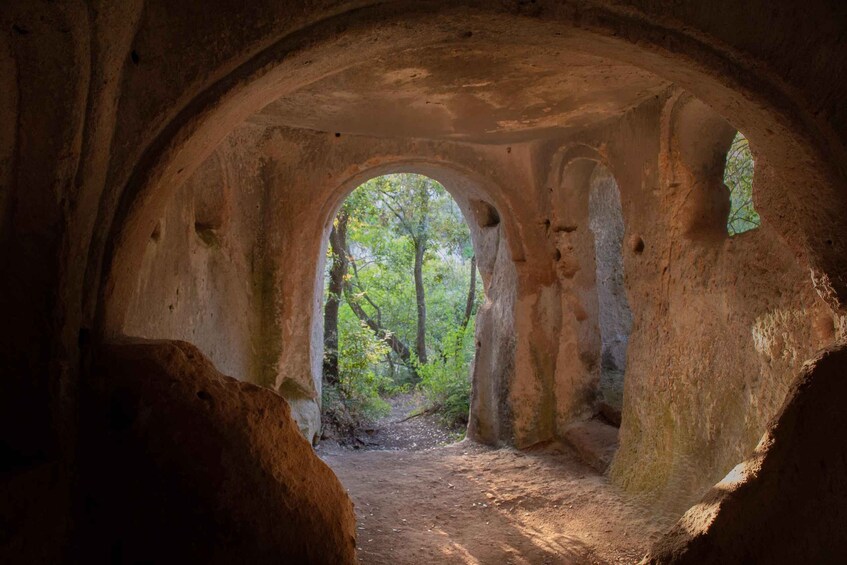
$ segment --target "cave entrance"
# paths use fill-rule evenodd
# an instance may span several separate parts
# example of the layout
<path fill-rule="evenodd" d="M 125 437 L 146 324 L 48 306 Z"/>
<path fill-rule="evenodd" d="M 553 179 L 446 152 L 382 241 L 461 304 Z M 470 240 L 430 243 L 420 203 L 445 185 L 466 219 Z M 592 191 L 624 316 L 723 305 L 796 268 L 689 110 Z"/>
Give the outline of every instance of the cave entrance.
<path fill-rule="evenodd" d="M 351 448 L 416 450 L 450 443 L 464 437 L 469 417 L 472 365 L 475 357 L 474 330 L 476 313 L 484 297 L 471 231 L 459 206 L 440 182 L 421 174 L 401 173 L 376 176 L 358 186 L 345 200 L 335 216 L 329 236 L 323 298 L 324 340 L 322 396 L 322 440 Z"/>
<path fill-rule="evenodd" d="M 594 238 L 596 288 L 598 305 L 598 326 L 600 337 L 600 353 L 598 398 L 601 417 L 617 427 L 621 426 L 627 347 L 632 324 L 632 315 L 626 294 L 622 248 L 625 228 L 618 185 L 609 170 L 598 162 L 589 180 L 589 226 Z"/>
<path fill-rule="evenodd" d="M 768 388 L 782 390 L 782 374 L 757 375 L 774 365 L 736 344 L 698 349 L 677 365 L 681 347 L 751 336 L 750 320 L 779 320 L 797 308 L 787 301 L 775 305 L 751 275 L 777 273 L 780 287 L 792 288 L 793 279 L 782 277 L 790 260 L 762 270 L 754 262 L 746 281 L 733 270 L 696 261 L 700 255 L 721 256 L 709 224 L 718 207 L 693 188 L 705 187 L 699 161 L 713 161 L 713 148 L 703 149 L 704 127 L 689 128 L 696 144 L 665 130 L 676 121 L 668 80 L 679 78 L 750 125 L 771 110 L 747 92 L 731 97 L 728 85 L 690 63 L 607 37 L 592 40 L 592 32 L 550 34 L 548 25 L 529 17 L 515 22 L 514 43 L 507 48 L 485 42 L 501 37 L 504 22 L 482 15 L 460 41 L 474 48 L 457 50 L 455 30 L 441 19 L 416 21 L 414 33 L 405 25 L 385 25 L 379 11 L 372 35 L 365 20 L 340 50 L 333 18 L 315 24 L 332 40 L 311 42 L 300 52 L 265 40 L 216 59 L 226 64 L 185 83 L 185 94 L 174 100 L 164 96 L 134 110 L 132 96 L 114 146 L 137 148 L 126 140 L 139 139 L 138 153 L 119 154 L 104 178 L 128 179 L 104 199 L 105 228 L 97 236 L 110 244 L 92 253 L 95 278 L 102 262 L 103 324 L 112 336 L 128 326 L 147 330 L 150 337 L 185 338 L 202 345 L 216 364 L 283 393 L 307 438 L 313 440 L 311 410 L 317 411 L 322 354 L 314 354 L 316 320 L 315 270 L 324 204 L 351 170 L 413 155 L 432 161 L 451 160 L 505 185 L 498 198 L 510 226 L 522 287 L 489 316 L 492 323 L 478 353 L 475 369 L 489 362 L 473 398 L 488 401 L 487 415 L 505 413 L 503 428 L 478 426 L 486 436 L 524 447 L 549 439 L 594 407 L 600 359 L 608 356 L 590 340 L 613 342 L 613 331 L 603 339 L 585 295 L 599 292 L 590 285 L 598 272 L 588 259 L 582 198 L 562 202 L 562 213 L 581 212 L 558 225 L 547 220 L 546 183 L 538 182 L 557 143 L 596 142 L 621 178 L 627 200 L 645 203 L 631 219 L 647 240 L 636 239 L 631 251 L 645 256 L 629 273 L 638 282 L 640 338 L 630 357 L 629 401 L 641 411 L 624 428 L 616 484 L 689 502 L 763 425 Z M 180 195 L 181 212 L 164 204 L 228 128 L 234 128 L 226 152 L 240 157 L 214 177 L 232 177 L 232 217 L 223 214 L 225 201 L 194 206 L 188 193 Z M 762 124 L 756 137 L 770 140 L 769 152 L 789 157 L 777 167 L 791 174 L 772 189 L 774 203 L 805 169 L 803 151 L 791 151 L 794 135 L 766 135 Z M 470 469 L 504 467 L 496 455 L 462 465 L 468 492 L 478 492 Z M 750 301 L 750 316 L 726 318 L 724 293 Z M 537 493 L 513 491 L 516 480 L 490 489 L 511 501 L 537 500 Z M 458 481 L 445 478 L 447 469 L 418 484 L 447 489 L 447 501 Z M 691 262 L 678 261 L 667 243 L 684 234 Z M 676 259 L 666 279 L 652 276 L 664 255 Z M 644 50 L 644 67 L 668 73 L 660 79 L 629 65 Z M 797 227 L 782 231 L 796 242 L 805 238 L 802 216 Z M 550 255 L 560 264 L 563 281 L 559 289 L 553 282 Z M 139 318 L 120 324 L 132 295 Z M 559 248 L 552 254 L 544 233 L 552 224 Z M 487 212 L 476 219 L 486 229 L 500 218 Z M 155 215 L 167 209 L 175 218 L 156 227 Z M 714 403 L 744 388 L 744 400 Z M 733 421 L 715 437 L 710 422 Z M 708 382 L 711 394 L 700 397 L 699 383 Z M 496 504 L 469 498 L 465 507 Z M 129 75 L 129 86 L 149 75 Z M 549 526 L 549 506 L 538 524 Z M 151 129 L 136 127 L 148 116 Z M 704 271 L 711 286 L 698 283 Z M 625 368 L 615 361 L 609 373 Z M 250 146 L 265 149 L 247 156 Z M 478 523 L 479 515 L 459 523 Z"/>

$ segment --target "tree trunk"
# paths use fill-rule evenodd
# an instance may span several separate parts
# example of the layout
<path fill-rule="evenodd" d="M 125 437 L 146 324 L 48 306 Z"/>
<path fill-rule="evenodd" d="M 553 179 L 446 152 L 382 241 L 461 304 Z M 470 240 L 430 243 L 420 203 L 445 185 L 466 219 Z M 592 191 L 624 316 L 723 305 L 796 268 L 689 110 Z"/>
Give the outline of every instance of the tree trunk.
<path fill-rule="evenodd" d="M 476 276 L 477 269 L 475 255 L 471 257 L 470 274 L 470 283 L 467 298 L 466 306 L 462 324 L 462 328 L 466 328 L 471 317 L 475 300 Z"/>
<path fill-rule="evenodd" d="M 420 363 L 427 364 L 426 343 L 426 309 L 425 294 L 422 271 L 425 248 L 425 244 L 419 240 L 415 240 L 415 255 L 414 272 L 417 312 L 416 354 Z"/>
<path fill-rule="evenodd" d="M 405 364 L 409 365 L 415 374 L 418 374 L 411 365 L 411 353 L 409 349 L 396 335 L 381 327 L 376 321 L 372 319 L 356 300 L 352 298 L 350 284 L 344 285 L 348 304 L 359 319 L 367 325 L 375 334 L 379 339 L 384 340 Z"/>
<path fill-rule="evenodd" d="M 348 216 L 339 213 L 338 230 L 334 227 L 330 234 L 330 244 L 333 256 L 342 258 L 339 268 L 339 291 L 334 314 L 334 321 L 327 321 L 331 296 L 327 301 L 327 312 L 325 316 L 325 349 L 327 340 L 329 324 L 334 323 L 335 332 L 334 357 L 325 355 L 324 371 L 326 376 L 328 363 L 334 362 L 336 380 L 338 375 L 338 359 L 337 355 L 338 343 L 338 308 L 342 294 L 348 305 L 357 317 L 369 327 L 379 339 L 384 340 L 405 365 L 417 376 L 417 370 L 412 366 L 410 349 L 393 333 L 382 327 L 379 315 L 376 320 L 369 316 L 353 295 L 352 285 L 346 276 L 352 261 L 347 245 L 346 233 Z M 332 284 L 337 280 L 332 276 L 336 273 L 331 270 L 330 289 L 335 289 Z M 355 262 L 353 262 L 353 270 L 357 280 Z M 371 303 L 379 312 L 378 306 Z"/>
<path fill-rule="evenodd" d="M 348 269 L 348 259 L 346 245 L 346 238 L 348 215 L 342 210 L 338 215 L 336 224 L 332 229 L 329 237 L 332 260 L 324 320 L 324 345 L 323 376 L 326 383 L 333 384 L 338 384 L 339 380 L 338 355 L 338 319 L 340 304 L 344 290 L 345 280 Z"/>

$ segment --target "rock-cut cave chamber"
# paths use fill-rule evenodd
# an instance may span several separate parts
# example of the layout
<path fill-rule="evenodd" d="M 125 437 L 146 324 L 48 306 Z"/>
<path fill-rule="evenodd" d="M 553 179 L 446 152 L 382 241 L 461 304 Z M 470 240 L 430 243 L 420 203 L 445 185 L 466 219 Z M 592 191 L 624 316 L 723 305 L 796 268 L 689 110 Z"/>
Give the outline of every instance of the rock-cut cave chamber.
<path fill-rule="evenodd" d="M 0 158 L 4 333 L 1 342 L 3 562 L 156 561 L 155 538 L 174 561 L 343 563 L 355 561 L 355 526 L 351 504 L 342 486 L 309 445 L 320 429 L 322 263 L 333 215 L 346 195 L 366 179 L 394 172 L 415 172 L 440 181 L 468 218 L 487 297 L 477 317 L 469 438 L 482 444 L 520 448 L 565 439 L 598 414 L 619 422 L 618 447 L 608 462 L 607 479 L 625 494 L 680 519 L 653 547 L 646 560 L 658 563 L 827 562 L 846 558 L 847 484 L 843 306 L 847 293 L 847 185 L 844 8 L 823 0 L 806 2 L 801 13 L 789 2 L 445 2 L 179 3 L 141 0 L 111 5 L 94 2 L 5 5 L 0 10 L 5 32 L 0 43 Z M 726 225 L 730 202 L 724 178 L 727 151 L 739 130 L 748 138 L 755 158 L 753 198 L 762 225 L 730 238 Z"/>

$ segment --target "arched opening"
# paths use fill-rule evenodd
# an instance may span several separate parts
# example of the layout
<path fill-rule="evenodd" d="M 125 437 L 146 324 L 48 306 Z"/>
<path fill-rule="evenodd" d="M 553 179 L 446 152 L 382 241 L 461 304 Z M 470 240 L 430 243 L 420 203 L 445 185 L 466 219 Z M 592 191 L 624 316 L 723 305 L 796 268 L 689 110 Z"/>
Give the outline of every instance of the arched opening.
<path fill-rule="evenodd" d="M 602 417 L 615 426 L 620 427 L 623 402 L 627 347 L 632 324 L 632 317 L 627 297 L 624 277 L 623 250 L 625 227 L 618 186 L 608 169 L 599 163 L 595 168 L 589 181 L 589 226 L 594 237 L 594 244 L 600 344 L 599 411 Z"/>
<path fill-rule="evenodd" d="M 472 215 L 486 242 L 494 239 L 490 263 L 497 266 L 502 251 L 500 226 L 512 221 L 521 261 L 499 262 L 502 272 L 490 269 L 490 278 L 502 295 L 502 303 L 485 308 L 478 334 L 470 419 L 481 440 L 527 445 L 571 438 L 574 424 L 597 414 L 598 386 L 604 401 L 613 391 L 619 393 L 624 450 L 610 473 L 629 488 L 637 489 L 646 474 L 630 461 L 645 458 L 664 437 L 651 432 L 665 430 L 702 442 L 697 416 L 710 409 L 695 403 L 690 418 L 680 414 L 679 396 L 670 395 L 666 410 L 685 424 L 677 428 L 658 421 L 647 377 L 653 362 L 660 361 L 654 374 L 673 377 L 668 368 L 680 363 L 679 352 L 658 340 L 666 337 L 677 347 L 691 336 L 678 337 L 676 324 L 692 324 L 679 315 L 690 284 L 702 291 L 708 283 L 678 268 L 695 269 L 694 254 L 708 252 L 709 266 L 721 259 L 714 219 L 722 214 L 717 159 L 725 150 L 727 125 L 695 99 L 685 99 L 666 156 L 670 166 L 661 171 L 669 197 L 632 204 L 630 195 L 644 192 L 643 184 L 659 180 L 646 164 L 639 174 L 626 170 L 627 158 L 647 159 L 616 138 L 618 155 L 588 152 L 568 162 L 550 206 L 537 194 L 531 198 L 513 194 L 502 209 L 487 203 L 488 194 L 456 187 L 468 215 Z M 141 282 L 122 333 L 137 333 L 138 317 L 177 314 L 170 335 L 152 332 L 147 337 L 183 338 L 202 346 L 220 367 L 228 363 L 255 382 L 274 388 L 286 398 L 302 434 L 313 442 L 319 425 L 321 319 L 319 262 L 307 260 L 328 234 L 332 209 L 347 190 L 375 167 L 397 168 L 410 155 L 427 155 L 426 161 L 444 160 L 444 142 L 412 141 L 387 157 L 381 138 L 279 128 L 264 129 L 251 122 L 228 140 L 230 157 L 238 153 L 237 163 L 221 166 L 205 161 L 186 184 L 202 191 L 176 196 L 188 207 L 164 207 L 178 219 L 157 223 L 150 236 L 149 249 L 163 250 L 174 233 L 193 242 L 179 252 L 193 282 L 209 281 L 208 294 L 186 299 L 192 306 L 180 312 L 177 304 L 148 293 L 158 292 L 177 259 L 167 260 L 156 250 L 163 277 L 143 265 Z M 599 290 L 606 269 L 616 272 L 615 260 L 606 264 L 602 234 L 615 233 L 615 249 L 623 250 L 616 217 L 592 214 L 592 193 L 609 184 L 609 175 L 598 162 L 616 162 L 629 207 L 637 206 L 635 237 L 625 260 L 635 260 L 642 297 L 660 287 L 677 306 L 640 299 L 641 327 L 661 328 L 656 339 L 636 331 L 635 376 L 634 394 L 622 395 L 620 374 L 624 331 L 603 320 L 612 305 Z M 738 421 L 744 411 L 731 402 L 718 406 L 736 426 L 719 449 L 725 450 L 701 476 L 687 478 L 677 463 L 679 444 L 672 437 L 653 461 L 666 483 L 650 486 L 661 493 L 674 492 L 674 483 L 690 496 L 671 511 L 677 513 L 696 498 L 732 456 L 747 449 L 757 426 Z M 501 175 L 530 192 L 536 189 L 524 174 L 535 155 L 532 144 L 513 144 L 491 147 L 451 149 L 491 176 Z M 245 162 L 261 163 L 252 169 L 238 194 L 246 200 L 229 210 L 225 178 Z M 618 432 L 612 432 L 616 444 L 602 443 L 595 468 L 606 469 L 615 453 Z M 229 246 L 228 233 L 240 224 L 250 235 L 237 238 L 252 243 L 238 250 Z M 230 292 L 249 297 L 249 304 L 233 301 L 219 311 L 208 306 Z M 699 292 L 691 303 L 705 316 L 715 309 L 707 292 Z M 221 263 L 251 273 L 223 283 Z M 712 327 L 689 328 L 698 344 L 713 340 Z M 771 321 L 755 319 L 764 343 L 770 339 Z M 655 258 L 661 252 L 683 261 L 664 265 Z M 226 337 L 238 323 L 243 330 L 241 342 Z M 764 419 L 777 403 L 774 394 L 758 417 Z M 736 356 L 747 364 L 757 362 L 745 349 Z M 297 158 L 279 157 L 278 146 L 288 147 Z M 658 286 L 648 273 L 669 273 Z M 239 316 L 216 328 L 216 321 L 227 315 Z M 655 108 L 645 104 L 640 111 L 655 117 Z M 523 169 L 512 165 L 518 156 L 525 159 Z M 715 134 L 714 140 L 704 141 L 703 131 Z M 665 216 L 664 205 L 680 212 Z M 149 304 L 168 307 L 157 314 Z M 697 453 L 687 452 L 682 457 L 697 460 Z M 253 219 L 239 224 L 238 214 Z M 698 374 L 686 364 L 689 378 Z M 351 477 L 338 473 L 347 485 Z M 177 284 L 174 296 L 185 291 Z M 556 285 L 550 271 L 559 275 Z"/>
<path fill-rule="evenodd" d="M 805 221 L 726 247 L 725 194 L 711 190 L 721 185 L 716 155 L 726 156 L 727 126 L 694 97 L 679 105 L 680 121 L 662 112 L 680 92 L 636 66 L 623 69 L 633 87 L 609 93 L 596 108 L 556 106 L 562 92 L 544 92 L 558 75 L 548 69 L 516 82 L 543 86 L 531 95 L 545 102 L 524 115 L 501 70 L 479 78 L 474 71 L 490 68 L 482 44 L 465 62 L 456 57 L 454 29 L 432 35 L 448 43 L 429 52 L 431 68 L 448 59 L 461 70 L 436 88 L 423 84 L 432 74 L 411 64 L 412 53 L 393 66 L 379 62 L 379 77 L 358 76 L 355 60 L 334 60 L 320 41 L 307 53 L 267 50 L 193 99 L 162 131 L 158 131 L 130 173 L 107 242 L 98 331 L 110 338 L 126 332 L 126 306 L 145 271 L 143 249 L 175 233 L 161 220 L 168 196 L 205 165 L 204 157 L 227 133 L 242 137 L 261 150 L 247 168 L 262 180 L 248 205 L 259 210 L 248 224 L 262 244 L 247 251 L 227 249 L 225 232 L 233 219 L 218 214 L 218 206 L 202 207 L 187 223 L 203 247 L 188 247 L 192 262 L 223 249 L 222 258 L 245 267 L 230 283 L 250 288 L 251 306 L 227 305 L 252 336 L 239 347 L 249 352 L 251 379 L 285 395 L 306 438 L 316 429 L 320 328 L 313 256 L 328 231 L 325 209 L 336 205 L 338 183 L 369 169 L 424 155 L 424 160 L 460 162 L 504 186 L 495 209 L 484 200 L 467 199 L 481 227 L 495 227 L 503 219 L 515 251 L 500 275 L 516 284 L 503 286 L 503 300 L 482 312 L 489 325 L 477 329 L 480 351 L 474 368 L 499 377 L 474 381 L 470 426 L 482 439 L 525 447 L 561 438 L 575 419 L 592 416 L 596 407 L 596 379 L 603 360 L 603 332 L 586 321 L 601 310 L 585 307 L 598 299 L 587 214 L 568 217 L 572 207 L 590 206 L 590 197 L 566 203 L 560 219 L 553 217 L 543 176 L 552 145 L 578 142 L 598 147 L 597 154 L 574 164 L 567 174 L 591 176 L 597 160 L 607 162 L 616 173 L 628 212 L 627 278 L 632 279 L 633 323 L 619 453 L 610 478 L 631 492 L 651 495 L 661 505 L 680 493 L 672 512 L 679 513 L 740 453 L 747 453 L 776 409 L 797 363 L 821 342 L 802 331 L 801 312 L 820 307 L 807 283 L 799 306 L 775 289 L 801 283 L 804 266 L 776 243 L 781 234 L 808 255 L 816 272 L 838 264 L 833 254 L 804 248 L 808 233 L 821 235 L 838 222 L 825 221 L 817 229 Z M 709 76 L 663 52 L 644 57 L 643 67 L 691 88 L 761 139 L 772 161 L 756 165 L 790 172 L 780 182 L 791 183 L 789 160 L 806 158 L 805 149 L 791 154 L 792 136 L 780 129 L 765 134 L 769 105 L 759 107 Z M 584 69 L 596 69 L 598 77 L 615 75 L 617 62 L 638 59 L 625 40 L 590 41 L 595 32 L 582 29 L 559 46 Z M 201 301 L 174 329 L 194 342 L 208 338 L 222 361 L 248 366 L 229 352 L 235 345 L 216 331 L 204 333 L 214 312 Z M 766 218 L 797 206 L 777 182 L 764 190 Z M 403 105 L 433 106 L 427 120 L 410 120 Z M 128 324 L 150 304 L 178 308 L 173 301 L 139 299 Z M 708 367 L 714 379 L 700 400 L 691 392 L 705 379 L 700 367 Z M 740 261 L 755 265 L 760 281 L 728 269 Z M 520 37 L 533 52 L 532 37 L 550 37 L 527 24 Z M 778 355 L 778 344 L 784 335 L 795 336 L 789 356 Z M 494 35 L 475 31 L 460 34 L 461 41 Z M 548 67 L 564 68 L 563 61 L 551 55 Z M 574 54 L 567 42 L 587 39 Z M 716 343 L 734 353 L 721 360 Z M 582 50 L 597 51 L 597 58 L 582 58 Z M 409 47 L 402 37 L 391 48 Z M 832 297 L 841 290 L 821 285 Z"/>
<path fill-rule="evenodd" d="M 557 393 L 557 432 L 596 470 L 602 473 L 607 471 L 618 449 L 618 430 L 622 422 L 628 344 L 632 325 L 632 319 L 624 270 L 625 253 L 632 257 L 643 252 L 643 242 L 637 234 L 631 234 L 629 239 L 641 244 L 625 246 L 626 228 L 618 183 L 601 154 L 587 145 L 565 147 L 557 166 L 561 171 L 550 179 L 558 188 L 551 193 L 551 241 L 554 245 L 562 307 L 561 340 L 574 342 L 574 349 L 561 350 L 556 367 Z"/>
<path fill-rule="evenodd" d="M 753 185 L 754 163 L 748 140 L 741 132 L 737 132 L 727 154 L 724 175 L 724 183 L 729 190 L 730 202 L 729 215 L 727 221 L 727 230 L 730 236 L 746 232 L 758 228 L 761 222 L 759 215 L 755 210 L 753 198 Z"/>
<path fill-rule="evenodd" d="M 334 219 L 327 250 L 326 289 L 324 299 L 324 351 L 322 394 L 322 439 L 357 448 L 416 450 L 446 444 L 464 437 L 470 410 L 471 370 L 475 355 L 474 334 L 475 320 L 484 292 L 470 230 L 458 205 L 440 183 L 422 175 L 400 173 L 375 177 L 356 188 L 345 200 Z M 500 223 L 493 208 L 493 217 L 485 219 L 484 227 L 491 228 Z"/>

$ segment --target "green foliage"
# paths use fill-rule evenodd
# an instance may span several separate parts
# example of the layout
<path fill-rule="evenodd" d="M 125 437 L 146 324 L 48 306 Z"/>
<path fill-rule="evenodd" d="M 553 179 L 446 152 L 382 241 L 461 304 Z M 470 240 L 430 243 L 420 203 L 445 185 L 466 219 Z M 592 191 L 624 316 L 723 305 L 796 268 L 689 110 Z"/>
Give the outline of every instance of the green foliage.
<path fill-rule="evenodd" d="M 457 327 L 447 334 L 443 340 L 444 347 L 440 356 L 425 365 L 420 365 L 418 369 L 421 376 L 420 386 L 432 407 L 440 414 L 445 424 L 451 428 L 467 425 L 469 413 L 469 401 L 471 385 L 470 367 L 473 355 L 473 322 L 467 328 Z"/>
<path fill-rule="evenodd" d="M 760 224 L 760 218 L 753 206 L 752 191 L 754 164 L 748 141 L 742 134 L 738 132 L 727 155 L 724 182 L 730 191 L 730 212 L 727 223 L 727 230 L 731 236 L 757 228 Z"/>
<path fill-rule="evenodd" d="M 391 382 L 373 369 L 388 354 L 388 347 L 384 341 L 377 339 L 368 327 L 350 318 L 340 321 L 339 333 L 345 338 L 339 341 L 339 387 L 347 402 L 349 411 L 363 419 L 373 419 L 386 415 L 391 408 L 380 396 L 380 390 Z"/>
<path fill-rule="evenodd" d="M 466 422 L 470 384 L 469 370 L 474 351 L 472 322 L 464 331 L 462 326 L 467 298 L 473 252 L 469 229 L 460 210 L 447 191 L 437 182 L 421 175 L 397 174 L 374 178 L 357 188 L 342 205 L 347 217 L 347 240 L 350 263 L 347 279 L 351 288 L 339 311 L 339 366 L 342 394 L 351 397 L 362 412 L 374 415 L 385 411 L 385 403 L 378 397 L 417 385 L 417 375 L 422 378 L 420 385 L 430 402 L 439 409 L 450 423 Z M 423 273 L 427 310 L 427 365 L 403 361 L 369 328 L 361 323 L 347 301 L 352 300 L 380 325 L 413 350 L 417 328 L 417 311 L 413 270 L 416 244 L 425 246 Z M 473 314 L 483 297 L 482 282 L 477 276 Z"/>

